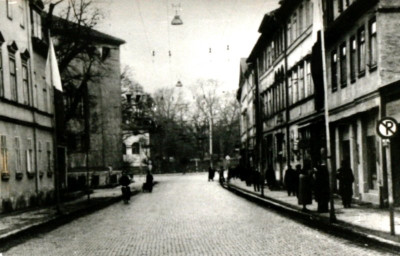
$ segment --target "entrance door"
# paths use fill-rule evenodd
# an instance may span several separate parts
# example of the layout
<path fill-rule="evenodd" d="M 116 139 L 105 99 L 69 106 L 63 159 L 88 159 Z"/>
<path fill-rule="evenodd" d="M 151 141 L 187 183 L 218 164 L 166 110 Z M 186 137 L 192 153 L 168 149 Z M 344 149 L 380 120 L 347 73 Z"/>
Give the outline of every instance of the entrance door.
<path fill-rule="evenodd" d="M 346 161 L 350 160 L 350 141 L 348 140 L 343 140 L 342 143 L 342 151 L 341 160 L 346 160 Z"/>
<path fill-rule="evenodd" d="M 366 142 L 367 144 L 367 161 L 368 181 L 368 186 L 369 190 L 378 190 L 377 178 L 376 157 L 376 140 L 375 136 L 367 136 Z"/>

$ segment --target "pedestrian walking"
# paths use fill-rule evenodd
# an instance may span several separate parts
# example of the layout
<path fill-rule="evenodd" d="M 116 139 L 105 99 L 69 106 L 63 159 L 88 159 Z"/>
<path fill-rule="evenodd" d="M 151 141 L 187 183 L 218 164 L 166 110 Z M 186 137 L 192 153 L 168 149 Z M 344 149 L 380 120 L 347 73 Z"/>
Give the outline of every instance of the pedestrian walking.
<path fill-rule="evenodd" d="M 152 192 L 153 184 L 153 180 L 154 180 L 153 176 L 150 171 L 149 169 L 147 172 L 146 178 L 146 182 L 143 185 L 142 190 L 144 191 L 146 190 L 151 193 Z"/>
<path fill-rule="evenodd" d="M 314 173 L 315 179 L 314 191 L 315 193 L 315 198 L 318 203 L 318 212 L 323 213 L 328 212 L 328 207 L 330 196 L 329 191 L 330 193 L 329 187 L 330 189 L 329 182 L 329 175 L 327 167 L 325 163 L 322 163 L 316 167 L 316 172 Z"/>
<path fill-rule="evenodd" d="M 126 205 L 129 201 L 131 196 L 131 191 L 129 185 L 131 182 L 131 181 L 127 173 L 128 172 L 124 170 L 122 173 L 121 177 L 119 179 L 119 183 L 121 186 L 122 197 L 125 204 L 126 202 Z"/>
<path fill-rule="evenodd" d="M 295 195 L 297 196 L 299 192 L 298 193 L 299 187 L 299 178 L 301 171 L 302 168 L 300 164 L 298 164 L 295 166 L 294 177 L 294 187 Z"/>
<path fill-rule="evenodd" d="M 210 166 L 209 165 L 208 174 L 208 181 L 213 181 L 215 173 L 215 170 Z"/>
<path fill-rule="evenodd" d="M 295 171 L 296 170 L 292 169 L 291 165 L 289 165 L 285 173 L 284 182 L 287 190 L 288 196 L 295 195 L 296 195 L 295 188 L 295 184 L 296 176 Z"/>
<path fill-rule="evenodd" d="M 352 197 L 353 193 L 352 183 L 354 182 L 354 176 L 348 160 L 346 159 L 347 160 L 342 160 L 341 165 L 341 166 L 338 170 L 337 174 L 337 178 L 339 181 L 339 192 L 341 196 L 344 208 L 350 208 L 351 206 Z"/>
<path fill-rule="evenodd" d="M 270 164 L 267 169 L 266 172 L 266 176 L 267 184 L 270 190 L 272 190 L 276 188 L 276 183 L 275 170 L 274 170 L 272 165 Z"/>
<path fill-rule="evenodd" d="M 309 211 L 306 207 L 307 205 L 312 204 L 312 179 L 311 174 L 312 170 L 311 169 L 311 165 L 309 160 L 304 160 L 303 168 L 301 171 L 299 178 L 298 204 L 303 206 L 302 210 L 306 212 Z"/>
<path fill-rule="evenodd" d="M 219 168 L 219 181 L 221 185 L 225 180 L 224 175 L 224 170 L 222 166 Z"/>
<path fill-rule="evenodd" d="M 253 170 L 252 173 L 252 180 L 254 188 L 255 193 L 256 192 L 259 192 L 262 185 L 261 175 L 259 171 L 257 170 Z"/>

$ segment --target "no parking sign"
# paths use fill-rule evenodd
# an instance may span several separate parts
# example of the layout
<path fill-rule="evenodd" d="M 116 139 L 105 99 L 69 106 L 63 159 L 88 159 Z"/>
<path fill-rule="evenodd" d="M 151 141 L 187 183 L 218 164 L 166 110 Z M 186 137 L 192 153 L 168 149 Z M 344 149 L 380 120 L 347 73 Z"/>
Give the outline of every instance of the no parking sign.
<path fill-rule="evenodd" d="M 398 129 L 398 125 L 397 121 L 393 118 L 389 117 L 385 117 L 378 121 L 376 128 L 378 134 L 381 138 L 388 139 L 392 137 L 396 134 Z"/>

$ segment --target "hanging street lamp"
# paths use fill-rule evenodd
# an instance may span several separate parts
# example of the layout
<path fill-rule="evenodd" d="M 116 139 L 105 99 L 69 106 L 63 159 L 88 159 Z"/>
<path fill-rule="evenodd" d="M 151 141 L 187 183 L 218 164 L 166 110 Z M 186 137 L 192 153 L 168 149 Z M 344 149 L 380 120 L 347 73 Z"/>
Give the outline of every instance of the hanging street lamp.
<path fill-rule="evenodd" d="M 180 3 L 176 5 L 173 4 L 172 6 L 175 8 L 175 15 L 172 21 L 171 20 L 171 25 L 183 25 L 183 22 L 180 17 L 178 13 L 178 9 L 180 9 L 181 5 L 180 7 Z"/>

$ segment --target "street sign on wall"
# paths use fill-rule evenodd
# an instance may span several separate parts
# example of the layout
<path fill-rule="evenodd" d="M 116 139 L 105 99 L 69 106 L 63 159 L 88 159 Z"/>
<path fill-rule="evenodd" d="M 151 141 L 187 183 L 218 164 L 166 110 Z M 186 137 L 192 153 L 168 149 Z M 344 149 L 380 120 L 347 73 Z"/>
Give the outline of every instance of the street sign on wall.
<path fill-rule="evenodd" d="M 396 134 L 398 129 L 398 125 L 397 121 L 393 118 L 389 117 L 385 117 L 380 120 L 377 123 L 376 129 L 378 134 L 381 138 L 388 139 L 392 137 Z"/>

